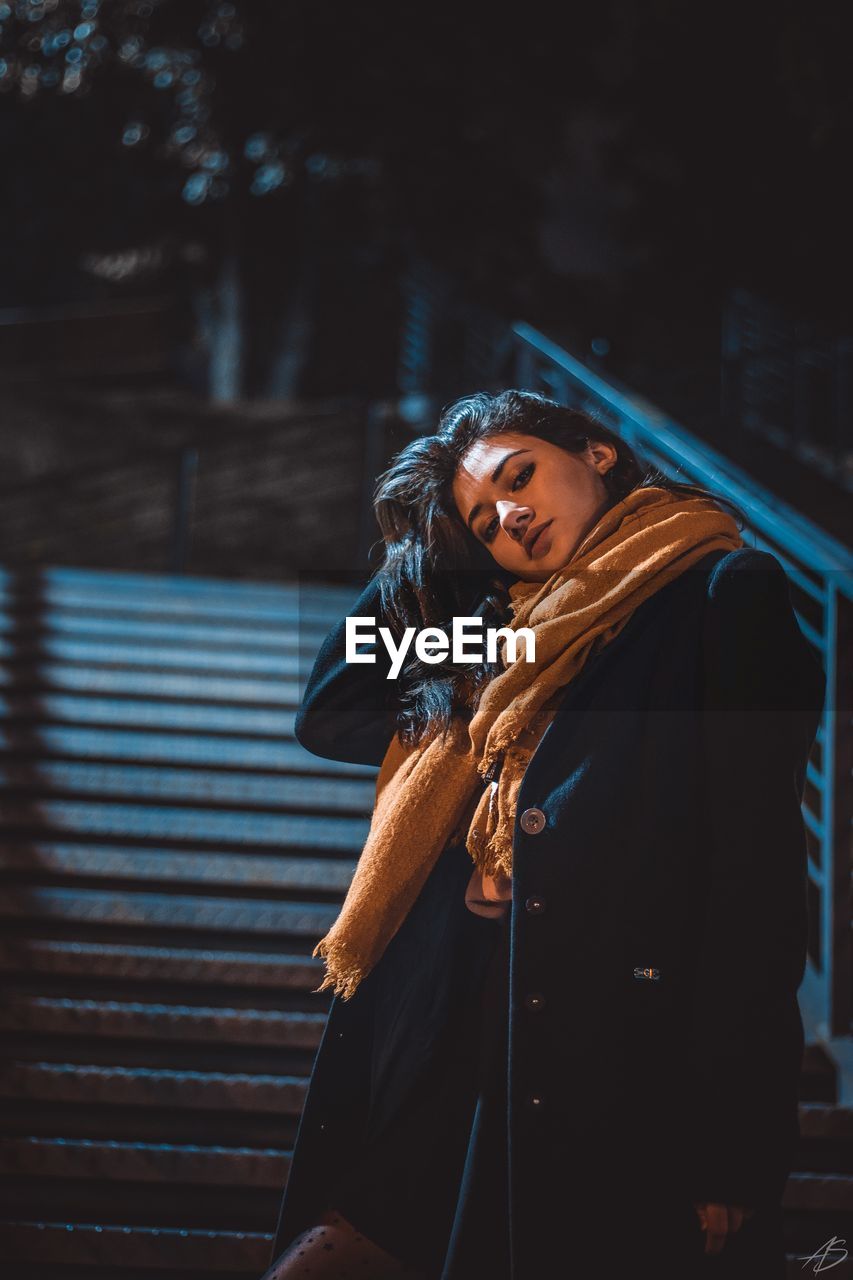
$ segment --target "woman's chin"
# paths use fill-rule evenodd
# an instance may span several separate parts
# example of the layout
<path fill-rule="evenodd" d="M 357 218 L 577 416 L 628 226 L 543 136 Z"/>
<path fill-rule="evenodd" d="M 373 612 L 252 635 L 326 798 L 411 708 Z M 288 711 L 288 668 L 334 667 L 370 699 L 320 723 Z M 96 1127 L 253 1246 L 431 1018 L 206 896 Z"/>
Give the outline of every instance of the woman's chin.
<path fill-rule="evenodd" d="M 544 582 L 553 575 L 557 566 L 550 568 L 541 562 L 526 566 L 518 574 L 520 580 L 527 582 Z"/>
<path fill-rule="evenodd" d="M 565 538 L 556 538 L 543 554 L 527 561 L 516 569 L 508 570 L 517 574 L 519 580 L 527 582 L 544 582 L 565 565 L 571 557 L 574 547 L 569 546 Z"/>
<path fill-rule="evenodd" d="M 554 542 L 542 556 L 534 559 L 525 567 L 524 580 L 544 582 L 565 565 L 571 557 L 573 548 L 567 546 L 564 539 Z"/>

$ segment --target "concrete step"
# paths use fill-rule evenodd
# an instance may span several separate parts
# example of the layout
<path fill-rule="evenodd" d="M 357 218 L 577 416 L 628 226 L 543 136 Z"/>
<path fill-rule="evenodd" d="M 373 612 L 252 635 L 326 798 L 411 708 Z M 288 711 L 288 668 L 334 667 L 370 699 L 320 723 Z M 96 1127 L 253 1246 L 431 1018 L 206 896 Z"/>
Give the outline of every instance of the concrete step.
<path fill-rule="evenodd" d="M 81 1063 L 61 1063 L 12 1060 L 0 1064 L 0 1098 L 41 1103 L 71 1103 L 80 1108 L 101 1107 L 124 1107 L 160 1110 L 177 1108 L 193 1111 L 268 1113 L 277 1116 L 298 1116 L 304 1103 L 308 1081 L 303 1077 L 253 1073 L 237 1073 L 141 1067 L 128 1067 Z"/>
<path fill-rule="evenodd" d="M 6 995 L 0 1009 L 0 1028 L 6 1032 L 36 1032 L 40 1035 L 127 1039 L 140 1038 L 160 1042 L 199 1042 L 245 1046 L 269 1045 L 314 1051 L 318 1048 L 326 1022 L 326 1014 L 123 1001 L 60 998 L 29 995 L 12 991 Z"/>
<path fill-rule="evenodd" d="M 274 1148 L 229 1147 L 192 1144 L 156 1143 L 32 1137 L 10 1138 L 0 1139 L 0 1171 L 4 1176 L 41 1177 L 56 1179 L 105 1179 L 129 1182 L 166 1182 L 181 1184 L 283 1188 L 289 1170 L 291 1151 Z"/>
<path fill-rule="evenodd" d="M 45 975 L 65 979 L 84 978 L 135 983 L 233 988 L 293 991 L 314 990 L 319 984 L 324 966 L 320 957 L 246 951 L 208 950 L 33 938 L 13 939 L 0 939 L 0 972 L 7 974 Z"/>
<path fill-rule="evenodd" d="M 29 593 L 23 579 L 0 574 L 0 869 L 5 882 L 0 900 L 0 971 L 5 979 L 0 1025 L 7 1051 L 0 1069 L 0 1096 L 9 1115 L 0 1148 L 0 1200 L 7 1204 L 0 1238 L 9 1280 L 152 1280 L 255 1279 L 268 1264 L 275 1213 L 307 1092 L 309 1067 L 324 1032 L 330 996 L 316 994 L 324 962 L 307 954 L 336 918 L 366 836 L 375 793 L 376 769 L 318 760 L 293 740 L 294 716 L 314 651 L 359 592 L 241 584 L 64 570 L 44 575 L 44 591 Z"/>
<path fill-rule="evenodd" d="M 254 1277 L 261 1274 L 270 1260 L 272 1236 L 263 1233 L 70 1223 L 13 1222 L 0 1225 L 0 1251 L 16 1265 L 22 1262 L 42 1262 L 54 1267 L 96 1268 L 89 1274 L 101 1278 L 101 1268 L 112 1267 L 136 1280 L 146 1272 L 185 1271 L 193 1278 L 208 1273 Z M 18 1280 L 13 1272 L 10 1280 Z"/>
<path fill-rule="evenodd" d="M 40 572 L 39 580 L 49 590 L 85 587 L 114 595 L 121 591 L 135 596 L 143 592 L 174 596 L 179 599 L 219 596 L 240 599 L 254 598 L 261 602 L 304 601 L 319 606 L 334 607 L 358 593 L 353 585 L 329 583 L 320 584 L 308 579 L 291 578 L 280 582 L 241 580 L 205 575 L 159 573 L 144 571 L 129 572 L 61 566 L 47 566 Z M 7 569 L 0 578 L 0 589 L 9 589 L 17 579 Z"/>
<path fill-rule="evenodd" d="M 237 805 L 245 810 L 260 808 L 301 812 L 352 813 L 370 814 L 375 797 L 376 786 L 372 781 L 340 778 L 292 777 L 254 772 L 230 773 L 224 770 L 167 767 L 144 764 L 106 764 L 41 759 L 27 764 L 9 763 L 0 766 L 0 802 L 9 794 L 115 797 L 124 801 L 153 800 L 222 806 Z"/>
<path fill-rule="evenodd" d="M 124 848 L 120 846 L 52 843 L 44 841 L 30 844 L 0 844 L 0 871 L 21 873 L 40 878 L 124 880 L 144 886 L 145 882 L 168 883 L 177 887 L 211 885 L 231 887 L 238 892 L 241 887 L 251 887 L 253 891 L 264 890 L 335 893 L 345 894 L 355 869 L 355 862 L 328 858 L 278 857 L 274 855 L 256 856 L 246 853 L 183 852 L 172 849 Z"/>
<path fill-rule="evenodd" d="M 131 643 L 114 640 L 66 638 L 42 632 L 36 636 L 36 649 L 26 645 L 20 637 L 13 639 L 0 635 L 0 661 L 12 665 L 22 675 L 29 666 L 66 663 L 80 665 L 135 668 L 160 671 L 191 670 L 198 673 L 227 673 L 235 675 L 250 675 L 291 680 L 307 677 L 312 665 L 310 656 L 299 658 L 294 637 L 289 652 L 280 653 L 225 649 L 219 651 L 199 647 L 186 640 L 179 646 L 147 641 Z"/>
<path fill-rule="evenodd" d="M 322 608 L 356 593 L 361 574 L 354 574 L 355 587 L 338 580 L 334 583 L 318 582 L 303 576 L 291 576 L 280 581 L 242 579 L 201 575 L 160 573 L 151 570 L 125 571 L 56 565 L 18 570 L 4 569 L 4 576 L 0 580 L 0 592 L 10 595 L 33 592 L 43 599 L 53 595 L 83 591 L 110 598 L 123 596 L 169 598 L 181 601 L 194 600 L 252 601 L 258 604 L 289 605 L 304 600 Z"/>
<path fill-rule="evenodd" d="M 53 1180 L 20 1178 L 5 1181 L 1 1192 L 6 1198 L 5 1220 L 62 1220 L 72 1224 L 96 1222 L 105 1229 L 118 1226 L 145 1230 L 153 1223 L 160 1232 L 180 1230 L 253 1233 L 269 1231 L 276 1220 L 280 1190 L 237 1185 L 232 1187 L 183 1185 L 178 1187 L 168 1183 L 130 1183 L 114 1180 L 103 1183 L 92 1180 Z M 61 1275 L 80 1275 L 78 1268 L 69 1271 L 63 1260 Z M 143 1276 L 161 1275 L 145 1270 Z M 89 1268 L 83 1268 L 87 1278 L 91 1273 Z M 130 1277 L 141 1274 L 135 1270 Z"/>
<path fill-rule="evenodd" d="M 314 849 L 359 854 L 370 829 L 367 819 L 332 816 L 323 818 L 308 815 L 229 811 L 169 805 L 138 805 L 91 801 L 37 799 L 29 804 L 0 798 L 0 822 L 10 834 L 15 830 L 37 836 L 119 839 L 138 841 L 182 841 L 225 845 L 285 848 L 305 851 Z"/>
<path fill-rule="evenodd" d="M 330 928 L 338 913 L 338 905 L 235 898 L 75 889 L 22 888 L 13 887 L 0 894 L 0 920 L 19 921 L 57 922 L 78 927 L 103 925 L 174 931 L 189 930 L 228 933 L 264 934 L 284 938 L 302 937 L 317 940 Z"/>
<path fill-rule="evenodd" d="M 221 622 L 233 626 L 238 623 L 255 628 L 293 629 L 300 621 L 319 627 L 327 623 L 329 630 L 357 598 L 355 592 L 341 610 L 309 601 L 300 603 L 296 598 L 262 600 L 253 595 L 206 593 L 187 596 L 160 591 L 116 592 L 88 584 L 47 586 L 37 602 L 38 611 L 51 612 L 60 610 L 114 618 L 146 618 L 187 621 L 191 624 Z M 7 593 L 4 603 L 7 610 L 34 612 L 26 601 Z"/>
<path fill-rule="evenodd" d="M 313 755 L 293 739 L 271 740 L 211 734 L 171 733 L 84 728 L 39 722 L 26 726 L 3 726 L 0 721 L 0 758 L 6 752 L 18 761 L 40 759 L 46 755 L 68 759 L 114 762 L 128 761 L 163 765 L 213 766 L 220 770 L 239 772 L 249 770 L 303 777 L 307 774 L 314 775 L 371 779 L 375 783 L 376 767 L 325 760 Z"/>
<path fill-rule="evenodd" d="M 292 739 L 295 710 L 234 706 L 162 700 L 148 700 L 126 697 L 105 698 L 100 696 L 54 693 L 43 689 L 37 696 L 25 696 L 8 688 L 0 697 L 0 723 L 12 721 L 32 724 L 35 719 L 78 725 L 124 726 L 147 730 L 152 729 L 242 735 L 250 734 L 258 738 Z"/>
<path fill-rule="evenodd" d="M 853 1174 L 842 1174 L 803 1172 L 795 1172 L 789 1175 L 782 1202 L 784 1209 L 797 1212 L 820 1211 L 829 1211 L 853 1215 Z"/>
<path fill-rule="evenodd" d="M 853 1108 L 823 1103 L 800 1102 L 798 1110 L 800 1133 L 803 1140 L 809 1139 L 853 1140 Z"/>
<path fill-rule="evenodd" d="M 53 1275 L 120 1276 L 122 1280 L 164 1275 L 185 1280 L 211 1274 L 194 1266 L 200 1255 L 198 1248 L 190 1248 L 178 1258 L 154 1253 L 156 1239 L 172 1239 L 183 1230 L 183 1240 L 210 1239 L 210 1235 L 247 1238 L 271 1231 L 289 1164 L 280 1164 L 277 1185 L 264 1186 L 241 1181 L 241 1176 L 252 1177 L 252 1166 L 258 1158 L 247 1157 L 229 1166 L 238 1180 L 227 1186 L 215 1180 L 199 1183 L 178 1181 L 175 1167 L 160 1166 L 166 1176 L 132 1181 L 134 1169 L 123 1169 L 131 1178 L 109 1173 L 105 1176 L 75 1177 L 13 1175 L 3 1181 L 7 1220 L 58 1219 L 76 1232 L 81 1224 L 96 1223 L 105 1233 L 118 1227 L 127 1235 L 138 1232 L 151 1238 L 152 1260 L 159 1264 L 173 1261 L 178 1269 L 136 1269 L 137 1256 L 113 1259 L 122 1265 L 118 1271 L 104 1271 L 100 1264 L 106 1264 L 113 1255 L 83 1254 L 79 1265 L 65 1254 L 55 1259 Z M 42 1274 L 31 1255 L 28 1266 L 20 1274 L 29 1280 Z M 184 1161 L 188 1174 L 204 1174 L 204 1167 L 196 1160 L 193 1169 Z M 136 1173 L 145 1173 L 143 1161 L 136 1161 Z M 260 1274 L 260 1267 L 251 1274 L 253 1280 Z"/>
<path fill-rule="evenodd" d="M 239 618 L 233 618 L 231 624 L 194 622 L 179 619 L 162 621 L 147 616 L 103 617 L 89 610 L 78 612 L 62 609 L 34 610 L 25 606 L 15 612 L 0 605 L 0 636 L 13 637 L 27 650 L 32 642 L 64 638 L 85 641 L 110 639 L 139 647 L 154 644 L 188 644 L 212 653 L 229 652 L 276 656 L 291 655 L 319 647 L 326 634 L 346 612 L 348 606 L 342 607 L 340 613 L 320 618 L 297 609 L 291 624 L 257 629 L 250 626 L 241 626 Z"/>
<path fill-rule="evenodd" d="M 54 691 L 163 699 L 187 699 L 201 702 L 295 708 L 302 693 L 298 679 L 271 679 L 264 680 L 213 675 L 209 676 L 119 669 L 82 664 L 71 666 L 49 661 L 17 668 L 0 667 L 0 689 L 17 694 Z"/>

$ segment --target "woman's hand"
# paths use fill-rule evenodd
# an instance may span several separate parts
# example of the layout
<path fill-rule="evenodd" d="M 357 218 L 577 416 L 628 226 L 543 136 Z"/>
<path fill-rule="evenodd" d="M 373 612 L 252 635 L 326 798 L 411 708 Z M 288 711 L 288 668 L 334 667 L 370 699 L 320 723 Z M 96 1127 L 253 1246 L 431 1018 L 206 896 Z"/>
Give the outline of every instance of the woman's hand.
<path fill-rule="evenodd" d="M 693 1202 L 698 1215 L 702 1229 L 706 1234 L 705 1254 L 718 1254 L 722 1249 L 729 1233 L 739 1230 L 744 1220 L 752 1216 L 756 1210 L 739 1206 L 707 1202 Z"/>

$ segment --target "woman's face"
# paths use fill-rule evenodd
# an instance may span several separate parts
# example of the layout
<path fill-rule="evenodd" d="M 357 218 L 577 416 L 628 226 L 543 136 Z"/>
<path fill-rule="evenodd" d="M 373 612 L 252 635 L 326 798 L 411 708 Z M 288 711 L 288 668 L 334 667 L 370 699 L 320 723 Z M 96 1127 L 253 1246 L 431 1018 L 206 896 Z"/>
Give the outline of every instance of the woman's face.
<path fill-rule="evenodd" d="M 544 581 L 568 562 L 577 546 L 612 502 L 602 478 L 618 459 L 614 445 L 592 440 L 582 454 L 573 454 L 536 436 L 506 432 L 474 442 L 462 458 L 451 486 L 457 510 L 473 535 L 486 546 L 496 563 L 525 581 Z"/>

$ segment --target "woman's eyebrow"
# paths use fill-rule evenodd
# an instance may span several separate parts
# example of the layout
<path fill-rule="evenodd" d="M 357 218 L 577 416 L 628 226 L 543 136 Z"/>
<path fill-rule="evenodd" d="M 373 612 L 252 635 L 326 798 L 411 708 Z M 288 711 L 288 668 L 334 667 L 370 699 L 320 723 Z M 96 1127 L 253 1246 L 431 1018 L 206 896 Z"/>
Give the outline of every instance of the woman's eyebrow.
<path fill-rule="evenodd" d="M 497 465 L 490 478 L 492 483 L 496 483 L 500 476 L 506 462 L 516 455 L 531 451 L 523 448 L 508 453 L 503 456 Z M 473 521 L 483 508 L 484 503 L 477 503 L 470 512 L 466 523 L 470 530 Z"/>

